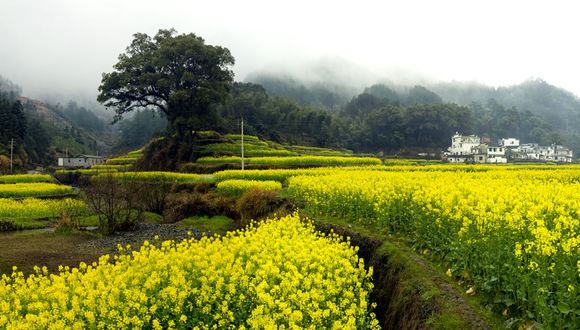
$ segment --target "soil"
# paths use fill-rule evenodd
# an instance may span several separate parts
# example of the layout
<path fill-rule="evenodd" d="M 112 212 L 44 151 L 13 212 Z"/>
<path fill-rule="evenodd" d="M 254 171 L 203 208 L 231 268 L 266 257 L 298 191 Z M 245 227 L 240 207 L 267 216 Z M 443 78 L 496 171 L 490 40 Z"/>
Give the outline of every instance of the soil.
<path fill-rule="evenodd" d="M 202 236 L 212 234 L 209 232 L 205 232 L 190 228 L 186 228 L 180 227 L 174 224 L 151 224 L 139 223 L 134 231 L 119 232 L 112 235 L 98 238 L 84 242 L 81 246 L 83 248 L 100 250 L 102 254 L 111 253 L 115 253 L 119 244 L 124 246 L 130 244 L 134 250 L 143 244 L 145 240 L 152 242 L 157 235 L 160 241 L 171 240 L 180 241 L 189 238 L 201 238 Z"/>
<path fill-rule="evenodd" d="M 153 241 L 157 234 L 160 240 L 180 240 L 190 237 L 200 238 L 202 235 L 211 233 L 192 229 L 187 229 L 171 224 L 143 224 L 138 225 L 134 231 L 120 232 L 110 236 L 103 237 L 87 232 L 83 232 L 66 235 L 59 234 L 46 230 L 35 230 L 0 234 L 0 274 L 8 274 L 12 272 L 12 267 L 17 266 L 19 270 L 27 274 L 33 273 L 34 266 L 45 266 L 52 272 L 57 272 L 59 265 L 75 267 L 81 262 L 90 263 L 97 260 L 102 254 L 109 254 L 117 252 L 117 244 L 125 245 L 130 243 L 133 248 L 138 248 L 146 240 Z"/>

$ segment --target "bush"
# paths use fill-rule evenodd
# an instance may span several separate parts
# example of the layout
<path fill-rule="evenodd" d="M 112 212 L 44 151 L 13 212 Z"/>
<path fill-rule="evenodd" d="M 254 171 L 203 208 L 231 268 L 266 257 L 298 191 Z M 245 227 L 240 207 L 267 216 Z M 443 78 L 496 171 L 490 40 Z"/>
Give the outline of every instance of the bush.
<path fill-rule="evenodd" d="M 140 193 L 140 203 L 143 209 L 143 210 L 147 211 L 162 214 L 165 206 L 165 199 L 169 193 L 171 193 L 173 188 L 173 184 L 171 183 L 161 181 L 159 182 L 132 182 L 132 186 L 133 185 L 139 188 L 137 189 Z"/>
<path fill-rule="evenodd" d="M 187 193 L 199 193 L 204 194 L 210 191 L 212 187 L 212 183 L 206 183 L 203 182 L 199 183 L 178 183 L 173 185 L 171 191 L 171 193 L 178 193 L 182 192 Z"/>
<path fill-rule="evenodd" d="M 138 182 L 121 180 L 110 175 L 100 175 L 91 179 L 89 184 L 83 188 L 84 196 L 87 203 L 93 212 L 97 214 L 99 221 L 99 227 L 102 233 L 108 235 L 120 230 L 133 229 L 138 221 L 141 220 L 145 207 L 142 197 L 145 186 Z"/>
<path fill-rule="evenodd" d="M 212 216 L 221 215 L 225 215 L 232 218 L 238 218 L 238 215 L 236 211 L 232 206 L 235 202 L 231 199 L 211 192 L 206 194 L 194 193 L 175 193 L 168 195 L 165 201 L 165 208 L 163 213 L 164 221 L 168 223 L 174 223 L 188 217 L 198 215 Z"/>
<path fill-rule="evenodd" d="M 20 226 L 16 225 L 13 221 L 7 220 L 1 220 L 0 218 L 0 232 L 3 232 L 14 231 L 22 229 Z"/>
<path fill-rule="evenodd" d="M 286 211 L 280 208 L 284 205 L 284 201 L 279 198 L 277 192 L 268 190 L 252 189 L 243 194 L 236 202 L 236 209 L 240 215 L 240 220 L 239 227 L 243 227 L 249 224 L 251 220 L 258 220 L 278 211 Z"/>

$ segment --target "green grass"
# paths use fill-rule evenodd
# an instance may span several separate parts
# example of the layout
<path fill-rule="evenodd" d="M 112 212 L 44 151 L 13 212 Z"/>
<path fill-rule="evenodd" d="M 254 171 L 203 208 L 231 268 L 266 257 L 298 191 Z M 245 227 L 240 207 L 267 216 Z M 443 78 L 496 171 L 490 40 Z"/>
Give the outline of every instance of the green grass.
<path fill-rule="evenodd" d="M 146 223 L 152 224 L 156 224 L 163 223 L 163 217 L 160 215 L 156 213 L 150 212 L 144 212 L 143 216 L 144 218 L 143 222 Z"/>
<path fill-rule="evenodd" d="M 24 218 L 11 218 L 7 219 L 0 219 L 0 232 L 19 230 L 41 229 L 45 228 L 49 225 L 49 221 L 44 219 Z"/>
<path fill-rule="evenodd" d="M 230 218 L 226 216 L 216 216 L 212 217 L 202 216 L 195 216 L 193 217 L 189 217 L 177 223 L 180 226 L 188 228 L 194 228 L 199 230 L 208 231 L 215 233 L 221 234 L 225 234 L 227 231 L 235 229 L 235 222 Z"/>
<path fill-rule="evenodd" d="M 16 218 L 10 220 L 17 226 L 21 228 L 22 229 L 37 229 L 46 228 L 49 224 L 49 222 L 45 220 L 26 218 Z"/>

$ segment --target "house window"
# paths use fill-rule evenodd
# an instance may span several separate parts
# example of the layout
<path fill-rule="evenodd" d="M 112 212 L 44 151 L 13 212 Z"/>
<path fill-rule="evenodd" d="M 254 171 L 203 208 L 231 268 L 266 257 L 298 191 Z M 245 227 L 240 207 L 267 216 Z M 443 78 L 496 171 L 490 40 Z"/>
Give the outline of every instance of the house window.
<path fill-rule="evenodd" d="M 479 160 L 483 160 L 483 157 L 481 156 L 479 156 Z"/>

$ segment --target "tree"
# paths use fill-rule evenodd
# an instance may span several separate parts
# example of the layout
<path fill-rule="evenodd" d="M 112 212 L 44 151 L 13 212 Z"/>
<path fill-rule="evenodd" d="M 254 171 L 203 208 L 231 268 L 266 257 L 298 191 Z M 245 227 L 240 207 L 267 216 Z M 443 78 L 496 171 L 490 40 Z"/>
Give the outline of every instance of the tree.
<path fill-rule="evenodd" d="M 115 120 L 119 120 L 123 114 L 138 109 L 155 109 L 164 114 L 168 120 L 174 133 L 181 139 L 190 135 L 191 130 L 205 128 L 217 121 L 215 105 L 222 102 L 226 97 L 233 80 L 233 72 L 228 67 L 234 64 L 234 58 L 226 47 L 206 45 L 203 39 L 192 33 L 178 35 L 174 29 L 166 30 L 161 29 L 153 38 L 143 33 L 136 33 L 133 40 L 124 53 L 120 55 L 118 63 L 114 65 L 115 71 L 103 74 L 97 100 L 108 107 L 112 107 L 116 113 Z"/>
<path fill-rule="evenodd" d="M 426 104 L 439 104 L 443 103 L 443 102 L 440 96 L 422 86 L 417 85 L 410 89 L 407 99 L 407 105 Z"/>

